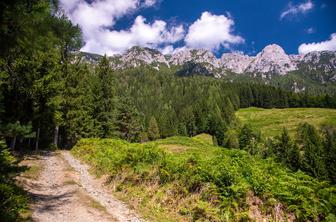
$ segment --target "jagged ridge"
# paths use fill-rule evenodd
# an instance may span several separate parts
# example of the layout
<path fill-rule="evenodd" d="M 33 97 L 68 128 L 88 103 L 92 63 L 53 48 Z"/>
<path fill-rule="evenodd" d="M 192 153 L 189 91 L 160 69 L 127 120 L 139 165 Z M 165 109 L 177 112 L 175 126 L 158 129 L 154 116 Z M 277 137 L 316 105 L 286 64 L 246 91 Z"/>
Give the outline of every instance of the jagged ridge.
<path fill-rule="evenodd" d="M 317 52 L 312 52 L 305 55 L 287 55 L 279 45 L 273 44 L 267 46 L 259 53 L 255 56 L 250 56 L 238 53 L 224 53 L 221 58 L 217 58 L 212 52 L 204 49 L 187 49 L 181 50 L 171 55 L 164 55 L 157 50 L 148 48 L 144 48 L 136 46 L 131 48 L 122 55 L 116 55 L 109 57 L 111 65 L 114 69 L 118 69 L 138 67 L 144 65 L 148 65 L 158 70 L 160 69 L 160 65 L 164 65 L 169 68 L 172 66 L 183 66 L 192 64 L 196 64 L 202 68 L 197 70 L 205 70 L 209 73 L 218 78 L 224 76 L 229 72 L 239 74 L 248 74 L 254 76 L 258 76 L 265 77 L 273 75 L 285 75 L 292 71 L 303 69 L 306 71 L 316 71 L 328 73 L 328 79 L 332 81 L 336 81 L 336 52 L 327 51 Z M 99 55 L 83 53 L 83 60 L 90 63 L 94 63 L 98 61 Z"/>

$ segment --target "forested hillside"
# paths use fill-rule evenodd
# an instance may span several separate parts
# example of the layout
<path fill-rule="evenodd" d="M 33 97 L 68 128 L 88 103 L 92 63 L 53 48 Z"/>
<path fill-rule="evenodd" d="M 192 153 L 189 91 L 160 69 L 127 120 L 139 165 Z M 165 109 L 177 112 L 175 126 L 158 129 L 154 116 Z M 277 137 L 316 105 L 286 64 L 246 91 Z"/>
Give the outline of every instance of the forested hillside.
<path fill-rule="evenodd" d="M 117 137 L 132 141 L 147 141 L 150 122 L 159 129 L 160 137 L 179 135 L 191 136 L 204 132 L 214 135 L 221 145 L 224 133 L 235 121 L 234 112 L 241 107 L 257 106 L 266 108 L 277 107 L 336 107 L 335 97 L 321 94 L 294 93 L 265 85 L 236 83 L 232 84 L 222 80 L 198 76 L 181 77 L 172 69 L 157 70 L 146 66 L 137 68 L 118 70 L 113 70 L 107 57 L 102 57 L 99 63 L 93 66 L 85 62 L 72 51 L 79 49 L 82 43 L 80 29 L 72 24 L 69 20 L 58 12 L 56 2 L 50 7 L 50 3 L 41 0 L 30 4 L 18 1 L 3 4 L 1 16 L 3 21 L 12 21 L 2 26 L 1 45 L 1 106 L 2 134 L 12 149 L 36 149 L 50 147 L 71 147 L 79 139 L 85 137 Z"/>

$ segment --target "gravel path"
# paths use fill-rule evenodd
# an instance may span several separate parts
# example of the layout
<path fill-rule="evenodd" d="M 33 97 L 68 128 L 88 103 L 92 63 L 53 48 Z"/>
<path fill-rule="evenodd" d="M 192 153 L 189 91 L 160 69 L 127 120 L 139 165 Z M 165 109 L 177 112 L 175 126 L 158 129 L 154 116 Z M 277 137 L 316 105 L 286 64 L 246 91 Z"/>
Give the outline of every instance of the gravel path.
<path fill-rule="evenodd" d="M 68 152 L 62 152 L 65 159 L 76 171 L 80 173 L 81 184 L 90 196 L 106 208 L 107 211 L 112 215 L 119 221 L 123 221 L 138 222 L 143 221 L 138 218 L 133 211 L 129 210 L 126 205 L 122 202 L 114 198 L 110 192 L 106 189 L 104 187 L 99 181 L 91 176 L 88 172 L 88 168 L 86 165 L 82 164 L 77 160 Z"/>
<path fill-rule="evenodd" d="M 34 160 L 34 164 L 42 168 L 40 175 L 36 178 L 27 178 L 23 177 L 19 179 L 23 185 L 25 189 L 29 192 L 33 199 L 32 210 L 32 220 L 38 222 L 106 222 L 110 221 L 135 222 L 143 222 L 133 211 L 129 210 L 125 204 L 113 197 L 109 190 L 104 187 L 101 181 L 95 178 L 88 173 L 88 167 L 77 160 L 67 151 L 63 151 L 56 153 L 47 153 Z M 31 165 L 32 161 L 23 164 Z"/>

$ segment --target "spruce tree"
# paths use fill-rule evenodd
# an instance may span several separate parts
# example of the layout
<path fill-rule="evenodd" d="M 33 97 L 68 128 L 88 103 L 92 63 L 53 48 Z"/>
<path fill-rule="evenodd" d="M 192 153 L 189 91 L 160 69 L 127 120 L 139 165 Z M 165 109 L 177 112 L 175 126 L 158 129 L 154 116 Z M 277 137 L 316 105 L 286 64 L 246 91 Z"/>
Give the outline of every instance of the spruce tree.
<path fill-rule="evenodd" d="M 178 126 L 178 135 L 183 136 L 187 136 L 187 131 L 186 127 L 184 123 L 179 123 Z"/>
<path fill-rule="evenodd" d="M 290 147 L 289 146 L 286 152 L 287 157 L 286 160 L 288 166 L 293 170 L 298 170 L 300 166 L 301 157 L 300 156 L 300 151 L 298 145 L 296 143 L 292 143 Z"/>
<path fill-rule="evenodd" d="M 275 146 L 274 148 L 273 146 L 273 152 L 278 160 L 285 163 L 287 162 L 287 151 L 292 145 L 292 143 L 288 133 L 288 129 L 284 128 L 280 137 L 276 137 L 277 142 Z"/>
<path fill-rule="evenodd" d="M 307 123 L 304 123 L 298 127 L 297 137 L 298 143 L 302 146 L 303 150 L 303 154 L 301 163 L 300 168 L 314 176 L 322 179 L 326 179 L 328 175 L 327 169 L 324 161 L 325 153 L 322 144 L 321 138 L 317 131 L 315 127 Z"/>
<path fill-rule="evenodd" d="M 244 124 L 240 131 L 239 136 L 239 147 L 240 149 L 244 149 L 251 144 L 252 140 L 254 137 L 253 131 L 252 130 L 250 126 L 246 124 Z"/>
<path fill-rule="evenodd" d="M 226 131 L 224 139 L 223 146 L 229 148 L 239 148 L 239 141 L 238 136 L 236 131 L 232 129 Z"/>
<path fill-rule="evenodd" d="M 324 144 L 324 149 L 326 154 L 325 159 L 325 164 L 327 167 L 329 179 L 334 183 L 336 183 L 336 128 L 332 126 L 323 126 L 322 130 L 324 134 L 325 139 Z"/>
<path fill-rule="evenodd" d="M 142 127 L 140 121 L 140 115 L 138 111 L 131 101 L 131 99 L 127 97 L 125 97 L 120 100 L 117 105 L 116 122 L 116 127 L 117 133 L 119 136 L 121 138 L 132 142 L 139 141 L 139 137 L 142 130 Z"/>
<path fill-rule="evenodd" d="M 95 71 L 96 73 L 96 79 L 94 82 L 94 87 L 93 91 L 95 99 L 95 106 L 94 117 L 100 129 L 100 136 L 105 138 L 113 136 L 115 131 L 115 115 L 114 111 L 116 110 L 116 106 L 115 101 L 116 101 L 115 94 L 115 86 L 111 69 L 108 59 L 105 55 L 100 61 Z"/>
<path fill-rule="evenodd" d="M 155 117 L 152 116 L 149 123 L 148 130 L 148 138 L 151 140 L 155 140 L 160 138 L 160 134 L 158 125 L 156 120 Z"/>

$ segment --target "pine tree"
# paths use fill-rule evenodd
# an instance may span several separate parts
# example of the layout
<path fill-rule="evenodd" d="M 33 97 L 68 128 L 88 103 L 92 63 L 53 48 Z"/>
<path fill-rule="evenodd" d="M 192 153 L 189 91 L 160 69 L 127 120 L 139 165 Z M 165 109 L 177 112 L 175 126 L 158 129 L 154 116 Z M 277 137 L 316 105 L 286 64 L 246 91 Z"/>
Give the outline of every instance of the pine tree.
<path fill-rule="evenodd" d="M 160 134 L 158 125 L 156 120 L 155 117 L 152 116 L 149 123 L 148 132 L 148 136 L 150 140 L 155 140 L 160 138 Z"/>
<path fill-rule="evenodd" d="M 326 154 L 325 157 L 325 164 L 327 167 L 329 179 L 334 183 L 336 183 L 336 128 L 332 126 L 323 126 L 322 130 L 324 134 L 325 138 L 324 145 L 324 149 Z"/>
<path fill-rule="evenodd" d="M 183 136 L 187 136 L 187 131 L 186 127 L 184 123 L 179 123 L 178 126 L 178 135 Z"/>
<path fill-rule="evenodd" d="M 95 102 L 94 97 L 95 93 L 94 90 L 95 82 L 94 84 L 95 79 L 90 72 L 86 65 L 81 65 L 77 64 L 75 65 L 70 65 L 68 69 L 69 69 L 69 74 L 66 80 L 66 88 L 64 93 L 65 99 L 63 110 L 65 117 L 64 132 L 63 130 L 62 139 L 63 137 L 62 145 L 67 147 L 75 144 L 80 138 L 99 137 L 100 135 L 101 129 L 94 116 Z"/>
<path fill-rule="evenodd" d="M 113 96 L 115 95 L 114 84 L 113 78 L 110 65 L 108 60 L 105 55 L 101 60 L 96 70 L 96 80 L 93 80 L 94 84 L 93 87 L 93 91 L 95 99 L 94 112 L 94 117 L 97 125 L 99 125 L 100 131 L 100 136 L 104 138 L 113 136 L 115 131 L 115 115 L 114 111 L 116 110 L 115 104 L 116 98 Z"/>
<path fill-rule="evenodd" d="M 240 149 L 244 149 L 251 144 L 252 140 L 254 137 L 253 131 L 249 125 L 245 124 L 241 129 L 239 135 L 239 147 Z"/>
<path fill-rule="evenodd" d="M 293 142 L 289 135 L 288 131 L 285 127 L 280 137 L 276 137 L 274 142 L 271 147 L 273 155 L 275 155 L 276 159 L 279 161 L 284 163 L 289 167 L 294 170 L 296 170 L 299 168 L 300 154 L 299 149 L 296 143 Z"/>
<path fill-rule="evenodd" d="M 140 124 L 140 116 L 137 110 L 129 98 L 126 97 L 121 99 L 117 105 L 116 122 L 116 128 L 117 132 L 120 137 L 121 138 L 132 142 L 137 141 L 139 141 L 139 136 L 142 130 L 142 128 Z"/>
<path fill-rule="evenodd" d="M 31 124 L 23 125 L 18 121 L 14 123 L 10 123 L 5 126 L 3 130 L 3 136 L 4 134 L 7 138 L 8 137 L 12 138 L 10 147 L 14 150 L 17 142 L 18 137 L 23 137 L 21 138 L 29 137 L 33 137 L 32 128 Z"/>
<path fill-rule="evenodd" d="M 328 174 L 324 160 L 325 155 L 320 136 L 314 126 L 307 123 L 304 123 L 298 127 L 297 137 L 298 143 L 303 147 L 303 152 L 302 161 L 300 165 L 300 168 L 314 176 L 323 179 L 327 178 Z"/>
<path fill-rule="evenodd" d="M 222 118 L 222 114 L 220 109 L 218 105 L 216 103 L 213 109 L 209 116 L 208 123 L 208 129 L 210 133 L 211 134 L 216 137 L 217 144 L 222 147 L 224 139 L 224 134 L 226 129 L 226 125 L 224 119 Z"/>
<path fill-rule="evenodd" d="M 288 133 L 288 129 L 284 128 L 282 133 L 281 136 L 276 138 L 277 142 L 274 148 L 273 147 L 273 152 L 279 161 L 284 162 L 284 164 L 287 160 L 287 151 L 292 145 L 292 143 Z"/>
<path fill-rule="evenodd" d="M 298 170 L 300 166 L 300 162 L 301 160 L 300 155 L 300 151 L 298 145 L 295 143 L 294 143 L 289 147 L 288 148 L 286 154 L 287 155 L 286 160 L 288 166 L 293 170 Z"/>
<path fill-rule="evenodd" d="M 223 146 L 229 148 L 239 148 L 239 141 L 238 136 L 236 131 L 232 129 L 226 131 L 224 139 Z"/>

